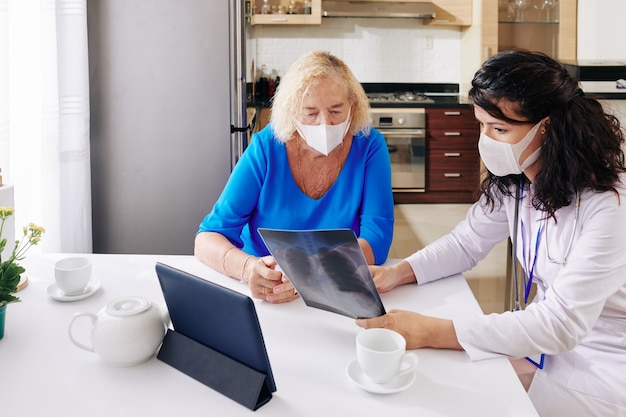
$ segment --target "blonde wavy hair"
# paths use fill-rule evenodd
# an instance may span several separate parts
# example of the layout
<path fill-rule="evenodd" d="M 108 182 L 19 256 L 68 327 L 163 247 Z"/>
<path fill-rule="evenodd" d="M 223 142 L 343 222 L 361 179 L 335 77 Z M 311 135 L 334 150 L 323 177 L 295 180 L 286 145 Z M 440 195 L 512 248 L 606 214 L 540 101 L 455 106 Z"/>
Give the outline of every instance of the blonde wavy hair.
<path fill-rule="evenodd" d="M 294 62 L 281 80 L 274 96 L 271 106 L 272 111 L 270 120 L 276 137 L 284 143 L 293 138 L 296 127 L 296 121 L 299 116 L 303 97 L 306 90 L 321 80 L 330 77 L 336 78 L 341 83 L 345 85 L 349 104 L 352 108 L 352 118 L 349 131 L 353 135 L 361 131 L 365 134 L 369 133 L 371 125 L 369 114 L 369 101 L 362 86 L 345 63 L 340 59 L 326 51 L 312 51 L 302 56 Z"/>

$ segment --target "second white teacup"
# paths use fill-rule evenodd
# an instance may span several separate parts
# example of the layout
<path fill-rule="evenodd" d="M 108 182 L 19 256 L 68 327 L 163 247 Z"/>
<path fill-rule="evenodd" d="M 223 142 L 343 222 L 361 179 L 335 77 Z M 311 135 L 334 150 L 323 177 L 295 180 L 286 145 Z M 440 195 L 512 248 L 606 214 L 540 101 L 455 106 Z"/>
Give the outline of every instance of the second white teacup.
<path fill-rule="evenodd" d="M 90 259 L 85 257 L 70 257 L 57 261 L 55 264 L 55 281 L 60 290 L 66 295 L 75 295 L 80 294 L 90 281 L 92 265 Z"/>
<path fill-rule="evenodd" d="M 357 359 L 360 367 L 364 374 L 374 382 L 380 384 L 387 383 L 400 375 L 413 371 L 417 365 L 418 361 L 418 356 L 411 352 L 406 352 L 406 341 L 402 335 L 392 330 L 380 328 L 372 328 L 363 331 L 357 335 L 356 341 Z"/>

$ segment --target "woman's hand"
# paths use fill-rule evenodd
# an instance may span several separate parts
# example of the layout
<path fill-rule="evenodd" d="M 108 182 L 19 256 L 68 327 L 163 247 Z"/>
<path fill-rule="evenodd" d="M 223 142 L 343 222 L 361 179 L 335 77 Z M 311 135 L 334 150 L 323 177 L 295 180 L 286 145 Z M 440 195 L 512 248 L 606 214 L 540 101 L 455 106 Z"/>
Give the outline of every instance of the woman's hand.
<path fill-rule="evenodd" d="M 383 316 L 367 319 L 357 319 L 356 324 L 363 328 L 386 328 L 398 332 L 406 339 L 407 345 L 407 349 L 414 349 L 426 347 L 455 349 L 463 350 L 457 339 L 452 320 L 448 320 L 430 317 L 415 312 L 393 309 Z"/>
<path fill-rule="evenodd" d="M 261 258 L 249 258 L 244 265 L 243 280 L 249 284 L 252 297 L 265 300 L 271 303 L 282 303 L 291 301 L 299 297 L 296 290 L 282 272 L 276 269 L 277 264 L 275 260 L 272 256 L 266 256 Z"/>
<path fill-rule="evenodd" d="M 415 283 L 416 279 L 410 266 L 407 261 L 403 261 L 390 267 L 376 266 L 369 266 L 370 271 L 377 289 L 381 293 L 387 292 L 402 284 Z"/>
<path fill-rule="evenodd" d="M 394 276 L 393 271 L 388 267 L 370 265 L 369 268 L 374 281 L 376 287 L 379 293 L 384 293 L 389 291 L 395 287 Z"/>

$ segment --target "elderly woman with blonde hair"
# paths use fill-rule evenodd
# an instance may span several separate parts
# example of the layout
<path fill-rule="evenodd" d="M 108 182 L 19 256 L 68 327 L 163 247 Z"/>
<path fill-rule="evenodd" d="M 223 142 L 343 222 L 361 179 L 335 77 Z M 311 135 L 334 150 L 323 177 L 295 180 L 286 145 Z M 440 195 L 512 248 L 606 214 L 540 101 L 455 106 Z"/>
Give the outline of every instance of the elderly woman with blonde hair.
<path fill-rule="evenodd" d="M 368 100 L 361 85 L 343 61 L 327 52 L 313 51 L 300 57 L 282 78 L 273 100 L 270 123 L 261 131 L 253 135 L 248 147 L 235 167 L 221 195 L 210 212 L 203 220 L 196 236 L 195 257 L 216 270 L 248 284 L 253 297 L 276 303 L 291 301 L 299 296 L 287 278 L 279 270 L 257 231 L 259 227 L 290 230 L 348 228 L 353 230 L 368 263 L 381 264 L 386 260 L 392 240 L 394 214 L 389 154 L 383 136 L 370 125 Z"/>

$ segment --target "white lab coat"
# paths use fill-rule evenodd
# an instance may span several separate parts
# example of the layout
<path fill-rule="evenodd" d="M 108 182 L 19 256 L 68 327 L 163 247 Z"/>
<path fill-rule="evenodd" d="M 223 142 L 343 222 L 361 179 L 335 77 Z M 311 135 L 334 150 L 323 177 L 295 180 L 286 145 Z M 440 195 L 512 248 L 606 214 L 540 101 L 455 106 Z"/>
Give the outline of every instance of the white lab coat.
<path fill-rule="evenodd" d="M 536 372 L 529 390 L 530 396 L 541 417 L 580 416 L 626 416 L 626 189 L 619 188 L 619 199 L 614 192 L 596 193 L 589 191 L 582 192 L 574 239 L 565 264 L 549 262 L 546 252 L 546 244 L 553 259 L 564 256 L 574 227 L 575 203 L 557 211 L 557 224 L 549 219 L 547 233 L 543 214 L 529 207 L 528 189 L 520 206 L 519 217 L 523 224 L 518 231 L 517 257 L 521 264 L 530 266 L 534 257 L 538 229 L 542 227 L 540 236 L 533 282 L 537 284 L 537 297 L 525 310 L 458 319 L 453 321 L 458 339 L 472 361 L 504 355 L 515 358 L 547 353 L 544 369 Z M 510 198 L 492 212 L 485 212 L 478 202 L 471 207 L 466 218 L 449 234 L 407 258 L 420 284 L 468 270 L 487 255 L 495 244 L 513 235 L 515 198 Z"/>

